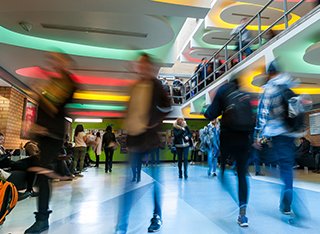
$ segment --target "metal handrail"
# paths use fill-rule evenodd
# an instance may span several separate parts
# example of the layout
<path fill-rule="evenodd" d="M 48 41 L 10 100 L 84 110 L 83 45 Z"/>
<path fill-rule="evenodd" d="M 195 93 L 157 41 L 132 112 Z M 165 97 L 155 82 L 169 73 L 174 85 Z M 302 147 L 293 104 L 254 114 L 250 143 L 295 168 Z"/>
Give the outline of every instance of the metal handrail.
<path fill-rule="evenodd" d="M 216 73 L 221 71 L 221 69 L 225 68 L 224 72 L 228 72 L 228 63 L 238 56 L 239 58 L 238 64 L 242 61 L 242 53 L 245 49 L 249 48 L 252 43 L 259 39 L 259 49 L 262 45 L 262 36 L 267 32 L 271 30 L 276 24 L 282 20 L 285 20 L 285 29 L 289 28 L 287 17 L 290 13 L 300 6 L 305 0 L 301 0 L 297 3 L 289 10 L 287 10 L 287 0 L 284 0 L 284 14 L 280 17 L 265 30 L 261 30 L 261 14 L 264 10 L 268 8 L 269 5 L 274 2 L 274 0 L 270 0 L 266 5 L 259 10 L 257 14 L 252 17 L 248 22 L 246 22 L 239 32 L 238 34 L 232 35 L 230 39 L 217 51 L 213 55 L 201 68 L 196 71 L 196 73 L 185 83 L 189 83 L 190 88 L 189 92 L 185 92 L 185 96 L 184 100 L 188 100 L 186 98 L 187 95 L 191 96 L 194 91 L 196 91 L 196 95 L 199 93 L 198 86 L 204 85 L 203 90 L 206 86 L 207 80 L 213 76 L 213 81 L 216 80 Z M 258 35 L 251 40 L 246 46 L 242 47 L 241 38 L 242 32 L 249 24 L 253 22 L 258 17 Z M 207 77 L 206 70 L 204 70 L 204 77 L 202 81 L 197 83 L 196 87 L 192 88 L 192 81 L 196 79 L 198 82 L 198 73 L 202 71 L 202 69 L 206 69 L 209 64 L 214 58 L 213 65 L 213 69 L 211 73 Z M 228 45 L 237 37 L 239 37 L 239 51 L 234 54 L 228 58 L 228 54 L 227 49 Z M 215 59 L 225 48 L 225 61 L 217 69 L 215 66 Z"/>

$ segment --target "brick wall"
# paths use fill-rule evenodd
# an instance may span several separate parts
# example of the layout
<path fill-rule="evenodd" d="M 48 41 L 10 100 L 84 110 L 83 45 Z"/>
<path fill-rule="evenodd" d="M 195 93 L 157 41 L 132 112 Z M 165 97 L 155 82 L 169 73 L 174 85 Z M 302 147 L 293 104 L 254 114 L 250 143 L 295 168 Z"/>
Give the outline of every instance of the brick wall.
<path fill-rule="evenodd" d="M 10 87 L 0 87 L 0 132 L 3 132 L 1 133 L 6 134 L 7 121 L 9 108 L 9 102 L 10 97 L 11 89 Z"/>
<path fill-rule="evenodd" d="M 305 137 L 310 141 L 312 146 L 320 146 L 320 135 L 310 135 L 310 131 L 309 127 L 308 127 L 306 136 Z M 307 126 L 310 126 L 309 125 L 309 116 L 310 114 L 319 113 L 320 111 L 320 109 L 319 109 L 312 111 L 308 112 L 306 118 L 307 122 Z"/>
<path fill-rule="evenodd" d="M 5 145 L 4 143 L 5 148 L 12 149 L 19 148 L 21 143 L 24 143 L 28 140 L 20 138 L 20 134 L 22 125 L 22 120 L 24 104 L 25 96 L 13 88 L 9 87 L 0 87 L 0 131 L 5 134 Z"/>

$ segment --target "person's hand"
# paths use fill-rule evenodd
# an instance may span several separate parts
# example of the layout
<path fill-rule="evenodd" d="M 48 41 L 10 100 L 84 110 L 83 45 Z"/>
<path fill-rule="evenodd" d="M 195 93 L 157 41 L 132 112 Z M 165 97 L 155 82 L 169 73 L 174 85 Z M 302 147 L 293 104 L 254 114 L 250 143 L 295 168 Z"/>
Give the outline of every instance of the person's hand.
<path fill-rule="evenodd" d="M 256 149 L 259 150 L 262 150 L 262 145 L 258 139 L 251 145 Z"/>

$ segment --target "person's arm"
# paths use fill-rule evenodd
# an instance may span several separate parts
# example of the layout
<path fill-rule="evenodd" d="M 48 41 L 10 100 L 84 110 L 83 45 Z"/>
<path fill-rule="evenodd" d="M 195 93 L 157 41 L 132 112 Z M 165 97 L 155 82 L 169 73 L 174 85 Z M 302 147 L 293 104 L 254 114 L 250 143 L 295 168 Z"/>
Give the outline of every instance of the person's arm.
<path fill-rule="evenodd" d="M 222 89 L 220 87 L 217 92 L 215 97 L 214 98 L 212 103 L 211 104 L 207 109 L 204 114 L 205 117 L 211 121 L 215 119 L 222 114 L 223 110 L 223 102 L 222 95 L 224 94 Z"/>
<path fill-rule="evenodd" d="M 87 140 L 87 134 L 83 132 L 83 139 L 85 143 Z"/>

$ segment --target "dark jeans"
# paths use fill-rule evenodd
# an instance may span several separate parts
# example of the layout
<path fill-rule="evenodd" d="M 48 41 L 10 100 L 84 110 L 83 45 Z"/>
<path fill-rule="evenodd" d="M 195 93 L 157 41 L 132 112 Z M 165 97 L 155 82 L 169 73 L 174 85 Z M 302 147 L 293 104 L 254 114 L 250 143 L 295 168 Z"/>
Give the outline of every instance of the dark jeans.
<path fill-rule="evenodd" d="M 152 151 L 151 152 L 151 163 L 154 164 L 159 164 L 160 162 L 160 148 L 157 148 Z"/>
<path fill-rule="evenodd" d="M 113 158 L 114 150 L 111 148 L 106 147 L 104 150 L 105 150 L 106 159 L 105 164 L 105 170 L 106 172 L 109 171 L 111 172 L 112 168 L 112 164 Z"/>
<path fill-rule="evenodd" d="M 95 167 L 99 167 L 99 165 L 100 155 L 97 155 L 96 153 L 96 160 Z"/>
<path fill-rule="evenodd" d="M 280 208 L 286 210 L 290 210 L 292 201 L 293 193 L 293 168 L 295 160 L 295 151 L 294 138 L 285 136 L 277 136 L 272 138 L 272 147 L 270 150 L 269 159 L 271 164 L 278 164 L 280 168 L 280 177 L 284 184 L 281 197 L 280 204 Z"/>
<path fill-rule="evenodd" d="M 199 150 L 197 150 L 193 149 L 191 152 L 191 161 L 196 162 L 197 160 Z"/>
<path fill-rule="evenodd" d="M 189 147 L 182 147 L 184 148 L 177 147 L 176 150 L 177 148 L 178 161 L 179 177 L 182 177 L 182 162 L 183 160 L 184 170 L 184 176 L 187 177 L 188 177 L 188 157 Z"/>
<path fill-rule="evenodd" d="M 142 158 L 148 153 L 130 153 L 129 159 L 130 157 L 130 162 L 132 173 L 133 180 L 140 180 L 141 176 Z"/>
<path fill-rule="evenodd" d="M 233 192 L 231 187 L 224 174 L 225 170 L 226 160 L 229 156 L 235 160 L 237 168 L 238 185 L 238 189 L 239 207 L 247 205 L 248 201 L 248 182 L 246 177 L 247 173 L 248 166 L 249 150 L 249 133 L 245 132 L 225 132 L 221 131 L 220 137 L 221 155 L 221 160 L 222 182 L 224 187 L 230 194 L 236 202 L 236 196 L 233 196 Z"/>
<path fill-rule="evenodd" d="M 315 170 L 318 170 L 319 172 L 320 168 L 320 153 L 317 153 L 315 156 Z"/>
<path fill-rule="evenodd" d="M 42 137 L 38 140 L 40 152 L 40 164 L 41 166 L 51 168 L 52 162 L 56 160 L 60 152 L 63 142 L 64 141 L 60 140 L 53 139 L 49 137 Z M 51 184 L 49 181 L 48 177 L 44 175 L 38 175 L 39 190 L 38 205 L 38 215 L 39 219 L 45 219 L 48 217 L 49 207 L 49 203 L 51 192 Z"/>

